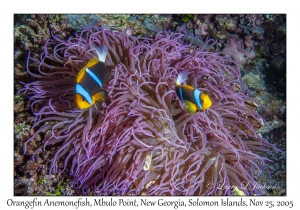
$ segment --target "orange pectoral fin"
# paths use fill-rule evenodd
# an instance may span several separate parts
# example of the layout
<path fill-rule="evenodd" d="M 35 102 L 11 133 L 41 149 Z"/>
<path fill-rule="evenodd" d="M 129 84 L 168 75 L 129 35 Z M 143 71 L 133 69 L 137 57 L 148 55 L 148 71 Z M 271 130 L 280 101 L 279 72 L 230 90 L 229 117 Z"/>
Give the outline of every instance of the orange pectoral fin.
<path fill-rule="evenodd" d="M 102 91 L 94 95 L 93 94 L 93 98 L 96 100 L 94 101 L 101 101 L 105 99 L 107 95 L 106 91 Z"/>
<path fill-rule="evenodd" d="M 190 113 L 195 113 L 197 111 L 197 107 L 196 104 L 193 103 L 189 101 L 185 100 L 184 101 L 184 102 L 187 108 L 187 111 Z"/>

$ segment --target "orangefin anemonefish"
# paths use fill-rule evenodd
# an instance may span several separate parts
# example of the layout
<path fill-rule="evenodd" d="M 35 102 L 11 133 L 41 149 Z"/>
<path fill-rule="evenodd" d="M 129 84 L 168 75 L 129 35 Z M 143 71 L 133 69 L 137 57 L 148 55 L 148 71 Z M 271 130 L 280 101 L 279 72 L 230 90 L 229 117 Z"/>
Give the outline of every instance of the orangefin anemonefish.
<path fill-rule="evenodd" d="M 181 85 L 184 81 L 188 79 L 188 71 L 182 71 L 178 76 L 177 80 L 176 81 L 176 85 L 175 89 L 177 94 L 179 97 L 185 104 L 189 113 L 194 113 L 198 110 L 205 110 L 209 108 L 212 104 L 212 103 L 208 95 L 199 90 L 194 88 L 194 87 L 187 85 Z"/>
<path fill-rule="evenodd" d="M 103 85 L 107 82 L 110 76 L 111 72 L 110 68 L 106 67 L 105 62 L 106 56 L 108 51 L 107 47 L 103 45 L 104 46 L 92 46 L 98 55 L 98 58 L 92 58 L 79 72 L 76 78 L 76 86 L 75 90 L 76 94 L 75 97 L 75 101 L 79 109 L 84 109 L 88 108 L 93 105 L 97 101 L 101 101 L 105 99 L 107 94 L 104 90 L 102 90 Z"/>

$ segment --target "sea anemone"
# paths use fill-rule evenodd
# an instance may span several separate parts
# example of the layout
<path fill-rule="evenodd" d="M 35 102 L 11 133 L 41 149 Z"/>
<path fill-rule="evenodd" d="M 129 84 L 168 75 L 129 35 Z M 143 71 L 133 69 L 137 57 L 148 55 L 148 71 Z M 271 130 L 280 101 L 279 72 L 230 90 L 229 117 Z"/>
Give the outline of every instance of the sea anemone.
<path fill-rule="evenodd" d="M 39 60 L 28 56 L 27 71 L 38 80 L 24 86 L 24 90 L 30 95 L 31 107 L 37 120 L 32 128 L 36 130 L 30 139 L 24 142 L 24 151 L 26 151 L 26 145 L 39 134 L 48 131 L 52 133 L 44 138 L 44 144 L 34 152 L 33 156 L 48 145 L 61 144 L 52 160 L 50 173 L 61 173 L 68 167 L 73 178 L 73 187 L 82 190 L 83 194 L 91 193 L 95 195 L 232 195 L 234 186 L 253 185 L 257 180 L 258 172 L 266 159 L 258 155 L 258 151 L 267 151 L 276 148 L 255 131 L 264 124 L 264 120 L 255 110 L 258 103 L 245 94 L 246 88 L 242 85 L 239 65 L 230 57 L 223 56 L 215 51 L 216 43 L 210 39 L 200 48 L 190 51 L 190 46 L 185 44 L 181 33 L 161 32 L 152 38 L 128 36 L 125 32 L 116 32 L 101 28 L 89 27 L 65 41 L 55 37 L 47 41 L 44 47 L 44 51 Z M 85 110 L 79 110 L 74 102 L 76 77 L 80 69 L 92 58 L 97 56 L 92 45 L 104 45 L 108 47 L 106 65 L 112 67 L 112 76 L 105 89 L 108 93 L 107 99 Z M 207 92 L 213 101 L 212 107 L 205 111 L 199 111 L 193 114 L 187 112 L 186 108 L 175 93 L 175 81 L 180 71 L 189 71 L 189 78 L 187 84 Z M 153 171 L 145 170 L 143 166 L 148 154 L 152 154 Z M 257 189 L 250 187 L 241 189 L 248 195 L 259 193 Z M 63 168 L 57 167 L 61 160 L 64 164 Z M 36 70 L 31 70 L 32 64 L 36 64 Z"/>

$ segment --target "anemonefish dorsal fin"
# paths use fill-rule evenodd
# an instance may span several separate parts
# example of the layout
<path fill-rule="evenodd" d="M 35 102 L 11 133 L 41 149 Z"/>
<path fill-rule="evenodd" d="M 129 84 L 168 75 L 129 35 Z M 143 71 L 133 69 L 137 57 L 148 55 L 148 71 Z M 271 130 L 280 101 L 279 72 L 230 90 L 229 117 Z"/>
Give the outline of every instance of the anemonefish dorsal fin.
<path fill-rule="evenodd" d="M 188 73 L 190 73 L 186 70 L 184 70 L 180 72 L 177 78 L 176 83 L 177 85 L 181 85 L 182 83 L 188 79 Z"/>
<path fill-rule="evenodd" d="M 189 90 L 194 90 L 195 88 L 191 86 L 187 85 L 181 85 L 181 87 Z"/>
<path fill-rule="evenodd" d="M 99 61 L 105 63 L 106 56 L 108 52 L 108 48 L 104 45 L 100 46 L 96 46 L 95 44 L 91 44 L 92 47 L 96 52 L 98 56 Z"/>
<path fill-rule="evenodd" d="M 105 99 L 107 95 L 108 94 L 104 91 L 102 91 L 98 93 L 93 95 L 92 97 L 93 97 L 95 101 L 101 101 Z"/>
<path fill-rule="evenodd" d="M 195 113 L 197 111 L 197 107 L 196 104 L 193 103 L 189 101 L 185 100 L 184 101 L 184 102 L 187 108 L 187 111 L 190 113 Z"/>
<path fill-rule="evenodd" d="M 97 58 L 93 58 L 87 63 L 88 64 L 84 67 L 89 68 L 93 66 L 99 62 L 99 59 Z"/>

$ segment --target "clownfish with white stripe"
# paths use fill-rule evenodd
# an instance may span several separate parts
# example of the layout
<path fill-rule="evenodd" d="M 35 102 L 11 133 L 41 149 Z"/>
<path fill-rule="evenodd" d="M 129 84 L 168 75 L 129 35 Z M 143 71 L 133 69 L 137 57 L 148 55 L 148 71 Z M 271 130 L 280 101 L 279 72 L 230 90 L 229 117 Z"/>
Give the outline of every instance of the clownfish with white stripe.
<path fill-rule="evenodd" d="M 208 95 L 202 91 L 194 88 L 194 87 L 187 85 L 182 85 L 182 83 L 188 79 L 188 71 L 182 71 L 178 76 L 178 77 L 176 81 L 176 85 L 175 89 L 177 94 L 180 99 L 180 100 L 184 102 L 187 108 L 188 112 L 193 113 L 194 113 L 198 110 L 205 110 L 212 106 L 212 102 Z"/>
<path fill-rule="evenodd" d="M 79 109 L 84 109 L 88 108 L 93 105 L 97 101 L 101 101 L 106 98 L 107 94 L 103 89 L 103 85 L 107 82 L 109 78 L 111 73 L 111 69 L 105 65 L 105 61 L 108 51 L 107 47 L 103 45 L 104 46 L 93 46 L 93 47 L 97 54 L 99 58 L 92 58 L 79 72 L 76 78 L 75 97 L 75 101 Z"/>

